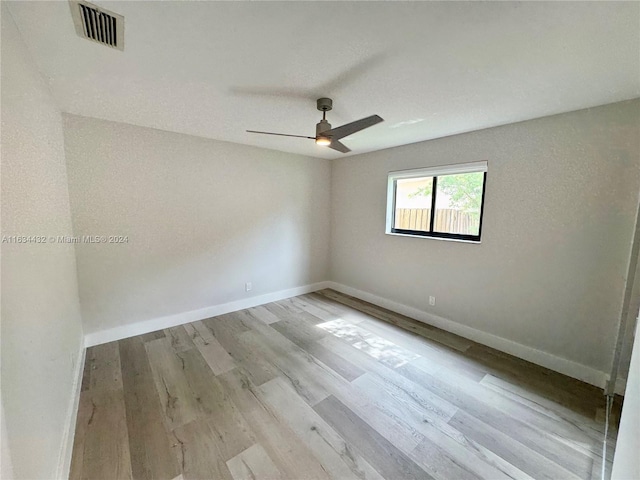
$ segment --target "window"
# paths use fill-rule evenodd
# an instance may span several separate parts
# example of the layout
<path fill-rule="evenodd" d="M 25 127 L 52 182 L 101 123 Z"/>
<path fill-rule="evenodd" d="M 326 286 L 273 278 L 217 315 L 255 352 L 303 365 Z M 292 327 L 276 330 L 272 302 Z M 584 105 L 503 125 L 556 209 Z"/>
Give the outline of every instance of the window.
<path fill-rule="evenodd" d="M 388 183 L 387 220 L 386 233 L 475 241 L 480 242 L 487 170 L 487 161 L 451 166 L 393 172 L 389 174 Z"/>

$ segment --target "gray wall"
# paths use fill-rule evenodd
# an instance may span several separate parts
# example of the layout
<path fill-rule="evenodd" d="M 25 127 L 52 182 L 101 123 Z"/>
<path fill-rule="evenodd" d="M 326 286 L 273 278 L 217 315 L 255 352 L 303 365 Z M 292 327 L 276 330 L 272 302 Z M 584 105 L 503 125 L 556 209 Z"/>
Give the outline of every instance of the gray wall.
<path fill-rule="evenodd" d="M 83 321 L 87 334 L 160 317 L 177 314 L 326 280 L 328 266 L 330 165 L 329 161 L 89 118 L 64 115 L 65 142 L 74 227 L 77 235 L 126 235 L 130 240 L 123 244 L 78 244 L 76 249 Z M 245 293 L 245 282 L 253 282 L 253 291 Z"/>
<path fill-rule="evenodd" d="M 640 182 L 640 101 L 635 100 L 336 160 L 332 172 L 332 211 L 331 276 L 332 280 L 574 362 L 607 373 L 621 305 Z M 477 244 L 384 235 L 387 172 L 396 170 L 480 161 L 489 161 L 482 243 Z M 428 295 L 436 296 L 436 307 L 429 307 Z"/>
<path fill-rule="evenodd" d="M 82 334 L 76 275 L 76 265 L 73 245 L 48 244 L 2 244 L 1 277 L 2 285 L 1 366 L 3 418 L 6 422 L 6 433 L 3 424 L 3 441 L 6 434 L 15 478 L 35 479 L 56 478 L 59 459 L 65 445 L 65 433 L 71 425 L 74 373 L 82 343 Z M 44 81 L 31 63 L 29 54 L 3 2 L 2 7 L 2 183 L 1 192 L 2 214 L 2 235 L 71 235 L 72 231 L 64 153 L 61 115 L 51 99 Z M 2 479 L 10 477 L 3 462 Z M 7 453 L 3 444 L 3 459 Z"/>

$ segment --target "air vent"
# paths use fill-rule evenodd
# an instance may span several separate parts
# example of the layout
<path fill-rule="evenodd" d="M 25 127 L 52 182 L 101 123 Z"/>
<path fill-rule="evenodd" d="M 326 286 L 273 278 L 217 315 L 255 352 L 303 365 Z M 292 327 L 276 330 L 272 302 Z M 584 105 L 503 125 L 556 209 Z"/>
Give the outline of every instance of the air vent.
<path fill-rule="evenodd" d="M 71 11 L 76 31 L 79 36 L 116 49 L 123 50 L 124 44 L 124 17 L 84 1 L 80 2 L 71 0 L 70 3 Z"/>

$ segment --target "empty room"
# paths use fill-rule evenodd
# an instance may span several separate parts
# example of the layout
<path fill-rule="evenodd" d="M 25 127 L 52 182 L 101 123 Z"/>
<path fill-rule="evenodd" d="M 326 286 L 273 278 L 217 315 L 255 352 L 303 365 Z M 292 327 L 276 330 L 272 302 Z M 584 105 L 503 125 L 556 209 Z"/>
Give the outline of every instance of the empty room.
<path fill-rule="evenodd" d="M 640 480 L 640 341 L 634 341 L 640 306 L 640 2 L 170 1 L 2 1 L 1 8 L 1 455 L 0 478 L 20 480 L 80 479 L 231 480 L 502 480 Z"/>

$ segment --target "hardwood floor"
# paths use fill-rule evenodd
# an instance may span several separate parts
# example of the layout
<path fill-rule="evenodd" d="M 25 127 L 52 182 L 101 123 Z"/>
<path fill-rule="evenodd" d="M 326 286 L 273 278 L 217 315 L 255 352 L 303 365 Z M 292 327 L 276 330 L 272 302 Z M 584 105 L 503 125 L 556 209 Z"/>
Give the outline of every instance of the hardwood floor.
<path fill-rule="evenodd" d="M 87 352 L 71 469 L 71 479 L 388 479 L 600 479 L 605 401 L 601 390 L 580 382 L 335 291 L 327 290 L 90 348 Z M 612 460 L 616 432 L 615 422 L 610 434 L 608 461 Z"/>

